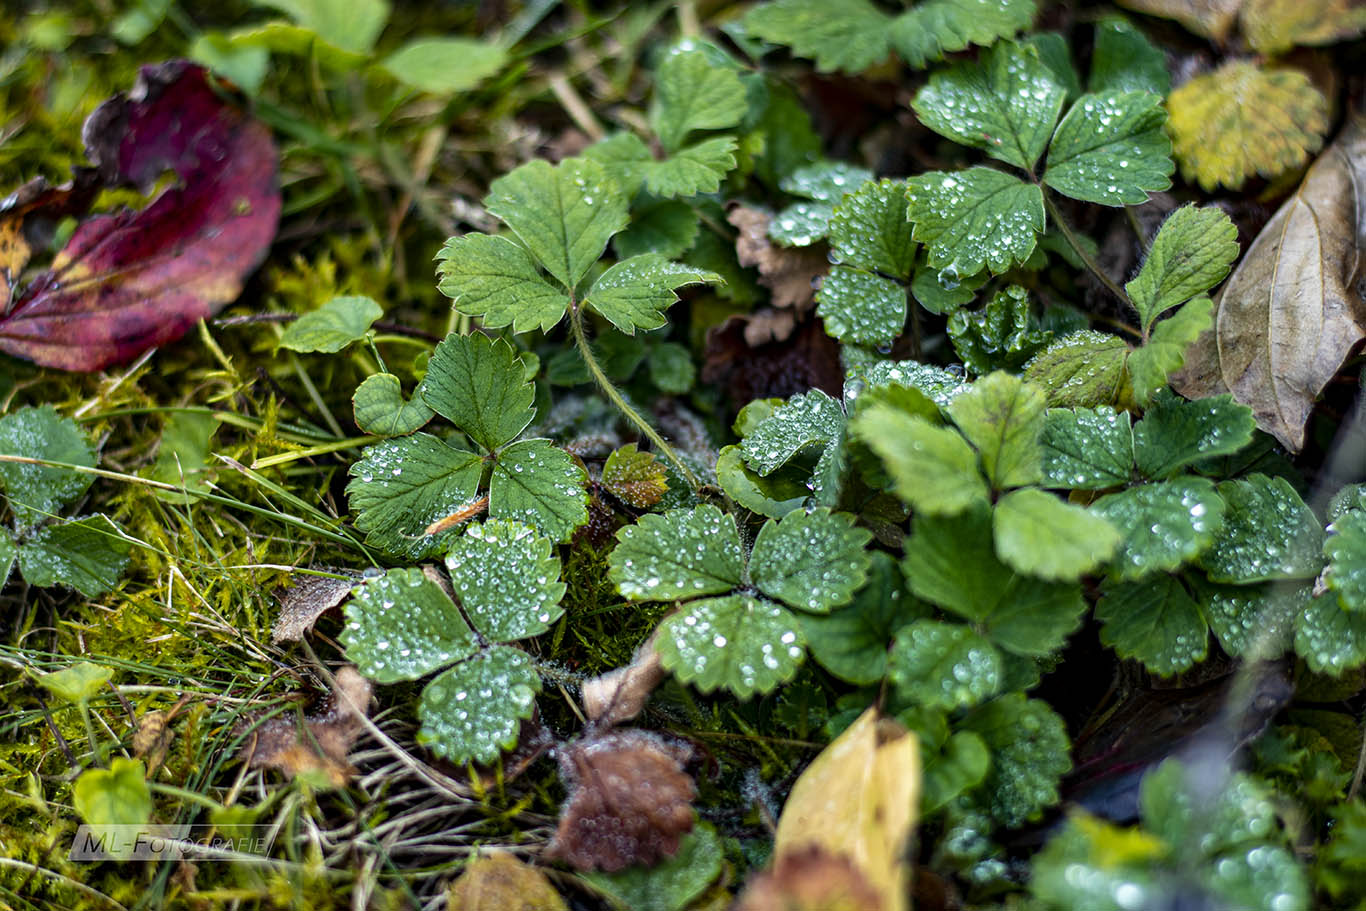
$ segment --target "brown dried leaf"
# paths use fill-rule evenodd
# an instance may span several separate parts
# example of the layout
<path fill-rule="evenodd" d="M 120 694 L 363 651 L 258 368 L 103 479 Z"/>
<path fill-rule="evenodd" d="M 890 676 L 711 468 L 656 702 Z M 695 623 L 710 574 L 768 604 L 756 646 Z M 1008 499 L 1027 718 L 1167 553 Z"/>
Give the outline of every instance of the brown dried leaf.
<path fill-rule="evenodd" d="M 1121 6 L 1159 17 L 1174 19 L 1191 31 L 1220 43 L 1224 41 L 1233 25 L 1244 0 L 1119 0 Z"/>
<path fill-rule="evenodd" d="M 880 896 L 857 867 L 847 856 L 831 854 L 821 846 L 813 844 L 778 857 L 775 867 L 751 878 L 744 892 L 731 911 L 882 911 L 884 906 Z"/>
<path fill-rule="evenodd" d="M 650 694 L 666 675 L 654 646 L 654 635 L 635 654 L 631 663 L 584 682 L 581 689 L 581 702 L 588 718 L 605 726 L 613 726 L 635 718 L 643 708 Z"/>
<path fill-rule="evenodd" d="M 509 853 L 500 851 L 487 854 L 473 860 L 451 886 L 447 898 L 447 911 L 567 911 L 567 905 L 541 870 L 520 861 Z"/>
<path fill-rule="evenodd" d="M 652 865 L 677 852 L 681 838 L 693 828 L 696 785 L 682 767 L 689 754 L 687 747 L 674 746 L 653 735 L 639 730 L 623 730 L 585 739 L 559 751 L 560 771 L 570 789 L 549 853 L 581 871 L 600 870 L 612 873 L 633 865 Z"/>
<path fill-rule="evenodd" d="M 344 785 L 355 771 L 346 761 L 347 754 L 364 729 L 361 719 L 367 715 L 372 696 L 372 685 L 353 666 L 345 666 L 335 674 L 336 686 L 321 711 L 305 718 L 305 730 L 299 730 L 291 716 L 273 717 L 257 727 L 254 738 L 249 738 L 243 747 L 242 758 L 252 768 L 270 767 L 280 769 L 289 778 L 306 772 L 321 773 L 334 786 Z"/>
<path fill-rule="evenodd" d="M 347 576 L 347 578 L 335 578 L 328 576 L 303 575 L 286 587 L 276 590 L 274 594 L 280 605 L 280 612 L 272 632 L 272 642 L 299 641 L 313 626 L 319 617 L 328 610 L 339 605 L 349 594 L 360 576 L 347 570 L 330 567 L 318 567 L 323 571 Z"/>
<path fill-rule="evenodd" d="M 745 340 L 745 330 L 750 317 L 742 315 L 732 317 L 708 331 L 705 355 L 701 376 L 704 382 L 716 384 L 727 392 L 737 408 L 757 398 L 788 397 L 816 387 L 835 397 L 842 395 L 843 371 L 840 365 L 838 344 L 820 328 L 818 321 L 809 320 L 800 325 L 789 339 L 753 347 Z"/>
<path fill-rule="evenodd" d="M 1202 335 L 1188 351 L 1186 367 L 1173 377 L 1174 388 L 1191 399 L 1228 392 L 1252 408 L 1259 426 L 1295 452 L 1304 444 L 1306 422 L 1315 400 L 1366 331 L 1366 121 L 1358 117 L 1347 124 L 1338 140 L 1313 163 L 1299 189 L 1275 214 L 1255 240 L 1216 300 L 1214 329 Z"/>
<path fill-rule="evenodd" d="M 823 245 L 795 248 L 783 248 L 772 243 L 767 234 L 772 215 L 760 209 L 740 205 L 732 208 L 727 215 L 728 221 L 737 228 L 736 251 L 741 266 L 757 266 L 760 275 L 759 282 L 771 290 L 770 304 L 776 308 L 790 308 L 799 313 L 810 310 L 814 304 L 815 280 L 828 272 L 830 265 Z"/>
<path fill-rule="evenodd" d="M 173 731 L 168 725 L 169 713 L 161 709 L 143 714 L 138 720 L 138 726 L 132 741 L 133 757 L 145 759 L 149 776 L 161 766 L 164 760 L 173 736 Z"/>

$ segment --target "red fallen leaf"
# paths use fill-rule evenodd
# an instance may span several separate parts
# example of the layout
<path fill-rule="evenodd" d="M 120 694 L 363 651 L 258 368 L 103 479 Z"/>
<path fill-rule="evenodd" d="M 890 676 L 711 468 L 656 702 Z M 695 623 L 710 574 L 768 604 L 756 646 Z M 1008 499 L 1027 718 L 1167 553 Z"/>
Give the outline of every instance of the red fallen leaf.
<path fill-rule="evenodd" d="M 277 154 L 268 129 L 225 99 L 202 67 L 182 60 L 143 67 L 132 90 L 102 103 L 87 120 L 82 131 L 91 168 L 77 168 L 71 185 L 53 189 L 41 181 L 32 181 L 0 203 L 0 350 L 45 366 L 89 372 L 132 360 L 148 349 L 169 343 L 237 297 L 247 276 L 261 263 L 274 236 L 281 204 L 276 178 Z M 179 179 L 143 210 L 93 215 L 82 222 L 49 267 L 16 295 L 14 284 L 32 254 L 42 224 L 56 216 L 85 211 L 99 189 L 130 185 L 148 191 L 167 169 Z"/>

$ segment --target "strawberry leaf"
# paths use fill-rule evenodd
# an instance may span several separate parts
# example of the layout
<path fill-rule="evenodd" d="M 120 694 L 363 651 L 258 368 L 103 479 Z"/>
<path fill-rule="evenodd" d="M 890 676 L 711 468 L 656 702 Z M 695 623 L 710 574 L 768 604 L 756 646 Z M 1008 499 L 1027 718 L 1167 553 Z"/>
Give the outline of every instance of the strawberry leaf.
<path fill-rule="evenodd" d="M 446 566 L 465 615 L 480 634 L 493 641 L 508 642 L 542 633 L 564 613 L 558 604 L 565 594 L 565 584 L 559 581 L 560 562 L 551 552 L 551 541 L 520 522 L 492 519 L 468 527 L 465 534 L 453 541 L 446 558 Z"/>

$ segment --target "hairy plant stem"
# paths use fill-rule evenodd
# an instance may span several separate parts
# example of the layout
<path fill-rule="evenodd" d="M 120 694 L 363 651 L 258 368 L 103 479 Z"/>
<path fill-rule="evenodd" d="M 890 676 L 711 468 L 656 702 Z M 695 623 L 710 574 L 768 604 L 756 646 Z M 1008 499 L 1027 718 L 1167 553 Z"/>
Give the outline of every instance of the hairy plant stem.
<path fill-rule="evenodd" d="M 1122 302 L 1132 310 L 1134 306 L 1124 289 L 1104 272 L 1089 253 L 1080 243 L 1078 238 L 1062 215 L 1061 211 L 1044 188 L 1040 186 L 1047 211 L 1069 244 L 1090 271 Z"/>
<path fill-rule="evenodd" d="M 581 310 L 578 302 L 571 298 L 568 309 L 571 329 L 576 346 L 590 373 L 603 393 L 622 414 L 671 462 L 696 494 L 700 489 L 701 483 L 683 460 L 643 416 L 632 407 L 604 372 L 593 354 L 585 332 Z"/>

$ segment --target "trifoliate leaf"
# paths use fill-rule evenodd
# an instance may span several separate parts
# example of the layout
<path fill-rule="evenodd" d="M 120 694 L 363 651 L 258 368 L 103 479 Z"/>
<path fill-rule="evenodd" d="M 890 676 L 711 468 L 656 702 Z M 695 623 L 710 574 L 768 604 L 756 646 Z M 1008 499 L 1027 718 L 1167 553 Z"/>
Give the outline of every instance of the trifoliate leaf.
<path fill-rule="evenodd" d="M 618 544 L 609 556 L 609 578 L 625 598 L 634 601 L 678 599 L 727 592 L 741 584 L 744 562 L 734 517 L 706 504 L 690 510 L 674 510 L 664 514 L 648 514 L 617 532 Z"/>
<path fill-rule="evenodd" d="M 492 452 L 515 438 L 534 418 L 534 386 L 526 380 L 524 367 L 509 344 L 500 339 L 493 340 L 480 333 L 468 335 L 451 334 L 436 347 L 431 356 L 426 375 L 418 391 L 428 406 L 457 426 L 478 445 Z"/>
<path fill-rule="evenodd" d="M 778 408 L 746 437 L 741 445 L 747 464 L 762 476 L 768 476 L 801 454 L 819 452 L 819 457 L 812 471 L 811 492 L 818 502 L 829 504 L 838 493 L 839 477 L 842 467 L 840 453 L 844 438 L 845 418 L 839 403 L 819 389 L 813 389 L 808 392 L 794 396 Z"/>
<path fill-rule="evenodd" d="M 380 684 L 416 679 L 474 653 L 477 647 L 475 637 L 454 602 L 418 568 L 396 568 L 365 582 L 344 608 L 347 621 L 340 636 L 348 659 L 366 677 Z"/>
<path fill-rule="evenodd" d="M 921 619 L 900 630 L 893 641 L 887 661 L 889 679 L 901 696 L 915 704 L 934 709 L 951 710 L 975 705 L 995 694 L 999 689 L 1002 675 L 1001 656 L 991 644 L 966 625 Z"/>
<path fill-rule="evenodd" d="M 539 158 L 521 166 L 493 182 L 484 204 L 489 212 L 503 220 L 540 264 L 567 289 L 573 289 L 600 257 L 612 235 L 625 228 L 629 220 L 626 198 L 600 165 L 590 159 L 568 159 L 555 166 Z"/>
<path fill-rule="evenodd" d="M 992 754 L 991 769 L 982 787 L 992 816 L 1009 829 L 1038 818 L 1043 810 L 1059 801 L 1058 783 L 1062 775 L 1070 769 L 1070 747 L 1064 722 L 1044 701 L 1026 698 L 1022 693 L 1008 693 L 975 710 L 964 719 L 959 729 L 978 733 Z"/>
<path fill-rule="evenodd" d="M 921 69 L 928 62 L 939 59 L 949 52 L 963 50 L 971 44 L 986 46 L 999 38 L 1008 37 L 1030 25 L 1036 12 L 1033 0 L 926 0 L 897 16 L 891 25 L 890 39 L 893 47 L 910 66 Z"/>
<path fill-rule="evenodd" d="M 606 318 L 618 329 L 632 335 L 636 329 L 656 329 L 666 324 L 663 311 L 679 299 L 674 289 L 690 284 L 723 282 L 716 273 L 696 269 L 678 262 L 670 261 L 658 254 L 644 254 L 612 265 L 597 278 L 585 298 L 586 305 Z"/>
<path fill-rule="evenodd" d="M 973 167 L 954 172 L 930 171 L 908 180 L 909 218 L 914 223 L 913 239 L 926 245 L 929 266 L 941 270 L 940 282 L 975 275 L 985 267 L 998 274 L 1029 258 L 1046 224 L 1042 190 L 1011 175 L 988 167 Z"/>
<path fill-rule="evenodd" d="M 1066 196 L 1115 207 L 1146 202 L 1149 192 L 1170 188 L 1174 165 L 1170 156 L 1171 144 L 1163 128 L 1166 118 L 1159 96 L 1146 91 L 1124 92 L 1112 91 L 1085 95 L 1076 102 L 1059 125 L 1050 143 L 1043 181 Z"/>
<path fill-rule="evenodd" d="M 690 132 L 697 130 L 725 129 L 736 126 L 745 115 L 747 108 L 745 87 L 734 70 L 716 66 L 701 50 L 683 50 L 666 55 L 655 73 L 654 104 L 651 119 L 652 126 L 665 150 L 671 153 L 677 152 Z"/>
<path fill-rule="evenodd" d="M 934 131 L 961 144 L 985 150 L 989 156 L 1030 171 L 1048 143 L 1063 104 L 1065 92 L 1034 48 L 1003 40 L 982 54 L 978 62 L 963 61 L 932 74 L 927 85 L 918 92 L 912 104 L 921 122 Z"/>
<path fill-rule="evenodd" d="M 98 514 L 41 528 L 27 539 L 19 550 L 18 558 L 20 573 L 29 584 L 44 587 L 61 585 L 74 589 L 90 599 L 114 589 L 128 564 L 132 544 L 112 521 Z"/>
<path fill-rule="evenodd" d="M 402 436 L 412 433 L 428 423 L 435 414 L 417 394 L 408 400 L 403 397 L 401 384 L 397 376 L 386 372 L 369 376 L 358 386 L 352 398 L 354 415 L 357 424 L 364 432 L 388 436 Z"/>
<path fill-rule="evenodd" d="M 1032 488 L 1013 491 L 999 499 L 993 513 L 996 551 L 1002 561 L 1017 571 L 1044 579 L 1071 580 L 1094 569 L 1113 555 L 1121 542 L 1120 533 L 1107 520 L 1045 492 Z"/>
<path fill-rule="evenodd" d="M 616 903 L 614 907 L 631 911 L 682 911 L 693 903 L 722 872 L 724 859 L 723 843 L 710 824 L 703 822 L 682 838 L 677 853 L 654 866 L 632 866 L 615 873 L 590 872 L 580 875 Z"/>
<path fill-rule="evenodd" d="M 1040 330 L 1031 317 L 1029 299 L 1025 289 L 1017 285 L 1011 285 L 995 294 L 984 306 L 977 310 L 958 309 L 949 316 L 947 330 L 955 350 L 964 366 L 973 374 L 984 375 L 995 369 L 1013 369 L 1019 367 L 1050 339 L 1050 334 Z"/>
<path fill-rule="evenodd" d="M 383 61 L 382 67 L 401 82 L 418 90 L 435 94 L 450 94 L 469 90 L 499 71 L 508 60 L 508 51 L 494 42 L 469 38 L 451 37 L 447 38 L 427 38 L 410 41 Z"/>
<path fill-rule="evenodd" d="M 1254 173 L 1270 179 L 1303 165 L 1321 145 L 1329 124 L 1328 101 L 1303 72 L 1293 69 L 1269 69 L 1234 59 L 1208 74 L 1195 77 L 1171 93 L 1167 103 L 1173 150 L 1184 177 L 1209 191 L 1220 185 L 1236 190 Z"/>
<path fill-rule="evenodd" d="M 750 577 L 760 591 L 795 608 L 814 613 L 826 613 L 848 602 L 865 582 L 869 560 L 865 546 L 873 539 L 869 530 L 854 527 L 849 517 L 821 508 L 809 512 L 793 511 L 778 521 L 765 523 L 753 545 L 750 558 Z"/>
<path fill-rule="evenodd" d="M 1023 377 L 1044 390 L 1049 407 L 1090 407 L 1116 404 L 1124 385 L 1125 365 L 1129 352 L 1128 346 L 1116 335 L 1083 329 L 1057 338 L 1024 366 Z"/>
<path fill-rule="evenodd" d="M 661 161 L 652 161 L 644 167 L 645 188 L 653 195 L 663 198 L 685 197 L 717 191 L 725 177 L 736 165 L 735 152 L 737 147 L 735 139 L 727 136 L 709 139 L 690 145 Z"/>
<path fill-rule="evenodd" d="M 1102 497 L 1092 505 L 1091 511 L 1107 519 L 1123 536 L 1111 568 L 1111 576 L 1121 580 L 1134 580 L 1159 572 L 1173 570 L 1197 557 L 1207 549 L 1222 526 L 1225 506 L 1216 493 L 1213 483 L 1204 478 L 1186 477 L 1170 481 L 1138 486 Z"/>
<path fill-rule="evenodd" d="M 351 466 L 347 493 L 357 528 L 367 533 L 367 542 L 391 554 L 417 560 L 437 552 L 441 541 L 450 537 L 449 531 L 428 537 L 423 530 L 475 500 L 483 471 L 483 461 L 478 455 L 451 447 L 439 439 L 423 432 L 387 441 L 363 449 L 363 458 Z"/>
<path fill-rule="evenodd" d="M 517 649 L 506 646 L 494 646 L 438 675 L 423 689 L 417 710 L 422 723 L 416 739 L 436 753 L 458 763 L 473 762 L 488 763 L 496 759 L 500 751 L 515 747 L 522 722 L 532 716 L 540 681 L 529 656 Z"/>
<path fill-rule="evenodd" d="M 626 259 L 646 253 L 656 253 L 667 258 L 678 257 L 691 248 L 697 237 L 700 223 L 697 211 L 682 201 L 662 201 L 643 207 L 636 211 L 628 228 L 613 238 L 613 247 L 619 259 Z"/>
<path fill-rule="evenodd" d="M 471 624 L 486 638 L 498 642 L 507 642 L 543 633 L 563 612 L 558 604 L 565 594 L 565 584 L 559 581 L 560 563 L 551 551 L 551 541 L 519 522 L 492 519 L 480 524 L 473 524 L 451 544 L 446 560 L 453 588 Z"/>
<path fill-rule="evenodd" d="M 1344 610 L 1332 594 L 1325 594 L 1311 600 L 1309 604 L 1295 616 L 1294 648 L 1297 653 L 1314 673 L 1337 676 L 1366 662 L 1366 613 Z"/>
<path fill-rule="evenodd" d="M 1316 577 L 1323 564 L 1322 550 L 1323 532 L 1315 516 L 1284 478 L 1253 474 L 1244 479 L 1226 481 L 1218 484 L 1218 493 L 1227 505 L 1224 524 L 1213 545 L 1198 561 L 1213 581 L 1243 584 L 1273 579 L 1295 579 Z"/>
<path fill-rule="evenodd" d="M 0 418 L 0 454 L 57 462 L 93 468 L 95 464 L 94 452 L 75 422 L 60 416 L 51 405 L 28 407 Z M 52 515 L 84 493 L 91 485 L 94 476 L 69 469 L 28 463 L 0 462 L 0 478 L 13 516 L 19 527 L 28 526 Z"/>
<path fill-rule="evenodd" d="M 1163 222 L 1138 275 L 1124 286 L 1140 316 L 1142 329 L 1146 333 L 1156 317 L 1167 310 L 1214 287 L 1227 275 L 1239 252 L 1236 227 L 1224 212 L 1214 207 L 1196 207 L 1188 205 L 1176 210 Z"/>
<path fill-rule="evenodd" d="M 955 399 L 949 407 L 950 417 L 981 455 L 983 469 L 994 488 L 1000 490 L 1039 482 L 1042 478 L 1042 452 L 1040 441 L 1044 425 L 1045 399 L 1041 389 L 1003 372 L 997 372 L 977 380 L 969 391 Z"/>
<path fill-rule="evenodd" d="M 1144 582 L 1128 582 L 1108 587 L 1095 609 L 1095 615 L 1102 625 L 1100 636 L 1102 644 L 1113 648 L 1121 657 L 1139 660 L 1152 672 L 1166 677 L 1184 670 L 1205 657 L 1208 646 L 1207 626 L 1198 606 L 1175 576 L 1164 575 Z"/>
<path fill-rule="evenodd" d="M 364 337 L 374 322 L 383 314 L 383 310 L 371 298 L 362 296 L 334 297 L 318 309 L 302 315 L 286 327 L 279 341 L 279 347 L 301 352 L 318 352 L 335 353 Z"/>
<path fill-rule="evenodd" d="M 514 332 L 526 332 L 535 329 L 548 330 L 561 320 L 570 300 L 563 289 L 554 286 L 544 278 L 530 253 L 508 238 L 478 234 L 466 234 L 446 241 L 438 255 L 438 290 L 452 299 L 455 309 L 464 314 L 478 317 L 487 328 L 499 328 L 511 325 Z"/>
<path fill-rule="evenodd" d="M 1330 563 L 1324 580 L 1329 588 L 1337 592 L 1340 604 L 1345 610 L 1356 611 L 1366 610 L 1366 512 L 1353 509 L 1336 519 L 1329 528 L 1330 534 L 1324 541 L 1324 553 Z"/>
<path fill-rule="evenodd" d="M 646 509 L 658 503 L 668 489 L 664 466 L 656 460 L 654 453 L 638 451 L 636 444 L 632 443 L 621 447 L 609 454 L 602 472 L 602 485 L 610 493 L 629 506 L 641 509 Z"/>
<path fill-rule="evenodd" d="M 1092 92 L 1116 91 L 1123 92 L 1146 91 L 1164 97 L 1170 90 L 1170 77 L 1162 51 L 1153 45 L 1141 31 L 1121 18 L 1113 17 L 1102 20 L 1096 26 L 1088 89 Z"/>
<path fill-rule="evenodd" d="M 1247 0 L 1241 7 L 1241 30 L 1251 47 L 1260 54 L 1277 55 L 1299 45 L 1326 45 L 1359 35 L 1366 27 L 1366 9 L 1350 0 Z"/>
<path fill-rule="evenodd" d="M 660 391 L 670 395 L 682 395 L 691 390 L 696 380 L 696 370 L 691 352 L 685 346 L 671 342 L 666 342 L 655 346 L 650 352 L 646 364 L 650 379 Z"/>
<path fill-rule="evenodd" d="M 1213 326 L 1212 303 L 1208 297 L 1201 295 L 1182 305 L 1174 314 L 1157 322 L 1153 328 L 1147 342 L 1130 354 L 1127 364 L 1135 402 L 1146 406 L 1158 391 L 1167 387 L 1168 377 L 1184 365 L 1187 351 L 1199 336 Z"/>
<path fill-rule="evenodd" d="M 762 598 L 737 594 L 690 602 L 662 623 L 656 646 L 664 667 L 680 680 L 706 693 L 722 688 L 743 699 L 769 691 L 794 676 L 804 655 L 805 639 L 796 616 L 782 606 Z"/>
<path fill-rule="evenodd" d="M 1290 643 L 1293 622 L 1310 604 L 1312 588 L 1306 585 L 1287 590 L 1280 582 L 1259 586 L 1230 586 L 1201 582 L 1198 587 L 1203 612 L 1221 647 L 1231 656 L 1256 660 L 1277 658 Z"/>
<path fill-rule="evenodd" d="M 741 506 L 765 517 L 778 518 L 804 505 L 810 493 L 805 483 L 806 475 L 795 468 L 780 469 L 764 477 L 746 466 L 741 447 L 737 445 L 722 447 L 715 466 L 718 482 L 724 491 Z"/>
<path fill-rule="evenodd" d="M 978 458 L 962 436 L 949 428 L 938 427 L 921 417 L 906 414 L 890 405 L 878 403 L 860 412 L 851 423 L 851 432 L 881 457 L 898 495 L 918 512 L 930 514 L 955 514 L 977 503 L 987 503 L 987 489 L 978 469 Z"/>
<path fill-rule="evenodd" d="M 818 304 L 817 311 L 829 335 L 844 343 L 871 346 L 889 345 L 900 335 L 906 320 L 906 293 L 904 288 L 891 280 L 872 273 L 836 264 L 824 279 L 816 296 Z"/>
<path fill-rule="evenodd" d="M 906 216 L 905 181 L 884 180 L 868 181 L 838 202 L 829 225 L 829 237 L 833 259 L 839 263 L 859 269 L 905 280 L 909 278 L 914 265 L 915 250 L 910 223 Z"/>
<path fill-rule="evenodd" d="M 566 542 L 575 530 L 588 520 L 587 473 L 570 455 L 547 440 L 536 439 L 520 441 L 504 448 L 494 461 L 489 484 L 489 516 L 527 523 L 556 542 Z"/>
<path fill-rule="evenodd" d="M 1127 484 L 1131 479 L 1134 463 L 1132 430 L 1128 413 L 1103 406 L 1093 409 L 1084 408 L 1070 409 L 1055 408 L 1047 410 L 1042 438 L 1043 456 L 1043 486 L 1078 489 L 1104 489 Z"/>
<path fill-rule="evenodd" d="M 1147 478 L 1158 479 L 1168 477 L 1182 468 L 1202 459 L 1235 453 L 1250 443 L 1255 425 L 1250 408 L 1233 401 L 1230 395 L 1215 396 L 1187 402 L 1171 394 L 1158 395 L 1134 430 L 1134 449 L 1138 468 Z"/>
<path fill-rule="evenodd" d="M 855 75 L 884 60 L 890 51 L 888 29 L 892 19 L 867 0 L 777 0 L 754 7 L 745 18 L 745 28 L 750 35 L 772 43 L 789 47 L 794 55 L 814 60 L 819 73 L 838 71 Z"/>
<path fill-rule="evenodd" d="M 928 615 L 930 609 L 916 599 L 906 590 L 903 576 L 894 560 L 883 551 L 870 552 L 869 580 L 855 595 L 851 603 L 826 615 L 798 614 L 813 656 L 820 664 L 840 679 L 859 684 L 873 684 L 886 675 L 887 647 L 895 632 L 908 623 Z"/>

